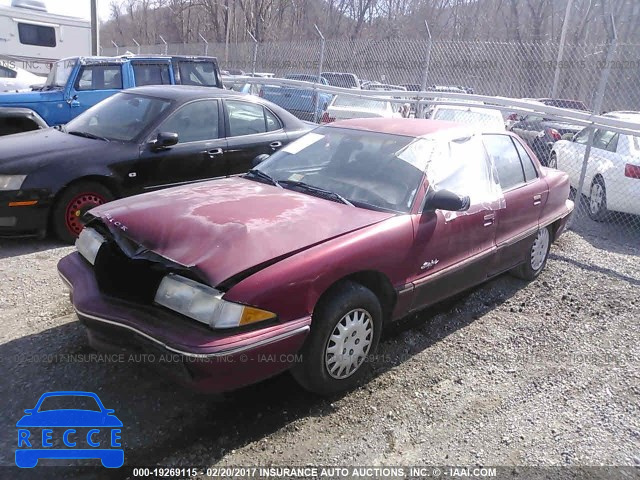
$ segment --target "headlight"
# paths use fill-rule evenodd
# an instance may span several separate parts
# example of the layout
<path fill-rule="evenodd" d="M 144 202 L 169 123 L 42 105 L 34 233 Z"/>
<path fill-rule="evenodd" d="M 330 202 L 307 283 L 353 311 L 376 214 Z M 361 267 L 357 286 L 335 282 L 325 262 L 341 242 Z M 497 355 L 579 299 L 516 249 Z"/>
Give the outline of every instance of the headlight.
<path fill-rule="evenodd" d="M 81 232 L 75 243 L 75 245 L 78 251 L 90 264 L 94 265 L 98 252 L 102 245 L 106 240 L 98 232 L 91 228 L 84 228 Z"/>
<path fill-rule="evenodd" d="M 223 300 L 222 293 L 215 289 L 181 276 L 173 274 L 169 274 L 163 278 L 155 296 L 155 302 L 165 307 L 208 325 L 212 328 L 224 329 L 237 327 L 275 318 L 274 313 L 243 305 Z"/>
<path fill-rule="evenodd" d="M 4 191 L 19 190 L 27 176 L 28 175 L 0 175 L 0 191 Z"/>

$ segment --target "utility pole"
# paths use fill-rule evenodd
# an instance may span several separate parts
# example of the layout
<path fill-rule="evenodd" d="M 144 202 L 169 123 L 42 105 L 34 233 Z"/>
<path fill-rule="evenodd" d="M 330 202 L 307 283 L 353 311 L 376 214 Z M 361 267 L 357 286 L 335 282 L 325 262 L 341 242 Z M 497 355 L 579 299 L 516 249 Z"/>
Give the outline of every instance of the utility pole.
<path fill-rule="evenodd" d="M 98 6 L 98 0 L 90 0 L 91 4 L 91 40 L 92 46 L 91 50 L 93 55 L 95 56 L 99 55 L 100 40 L 99 39 L 99 29 Z"/>

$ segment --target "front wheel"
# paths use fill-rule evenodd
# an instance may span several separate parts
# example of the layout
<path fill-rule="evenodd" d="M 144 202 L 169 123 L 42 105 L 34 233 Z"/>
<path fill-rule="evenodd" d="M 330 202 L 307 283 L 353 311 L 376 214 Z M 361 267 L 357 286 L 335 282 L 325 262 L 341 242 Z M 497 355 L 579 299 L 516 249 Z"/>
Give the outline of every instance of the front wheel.
<path fill-rule="evenodd" d="M 80 182 L 65 189 L 57 200 L 53 209 L 52 216 L 52 226 L 56 236 L 66 243 L 73 243 L 82 230 L 84 226 L 81 219 L 85 212 L 95 207 L 113 200 L 114 196 L 107 188 L 96 182 Z"/>
<path fill-rule="evenodd" d="M 540 229 L 533 241 L 529 250 L 526 262 L 511 271 L 514 276 L 526 280 L 534 280 L 542 271 L 546 264 L 551 242 L 551 232 L 549 227 L 545 227 Z"/>
<path fill-rule="evenodd" d="M 324 395 L 334 394 L 350 390 L 360 381 L 365 373 L 369 358 L 376 351 L 382 329 L 382 311 L 379 300 L 373 292 L 360 284 L 348 280 L 334 287 L 330 293 L 314 311 L 312 329 L 302 351 L 302 362 L 295 366 L 292 372 L 295 379 L 307 390 Z"/>

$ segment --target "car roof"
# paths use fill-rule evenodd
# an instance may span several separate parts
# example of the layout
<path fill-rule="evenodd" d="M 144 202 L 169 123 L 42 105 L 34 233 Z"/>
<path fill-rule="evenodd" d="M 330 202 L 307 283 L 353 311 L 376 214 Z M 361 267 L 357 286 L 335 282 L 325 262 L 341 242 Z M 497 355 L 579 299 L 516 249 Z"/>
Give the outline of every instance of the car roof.
<path fill-rule="evenodd" d="M 352 119 L 336 121 L 328 125 L 330 127 L 342 127 L 363 130 L 374 132 L 399 135 L 414 137 L 421 137 L 451 130 L 465 130 L 469 132 L 473 131 L 460 123 L 426 119 L 418 119 L 400 118 L 396 119 L 384 118 L 359 118 L 357 119 Z"/>
<path fill-rule="evenodd" d="M 253 99 L 257 98 L 247 94 L 215 87 L 209 87 L 185 85 L 148 85 L 125 90 L 121 93 L 136 93 L 165 99 L 174 100 L 187 101 L 192 99 L 205 98 L 219 98 L 246 97 Z"/>
<path fill-rule="evenodd" d="M 640 122 L 640 112 L 636 111 L 613 111 L 605 114 L 603 116 L 615 118 L 622 120 L 626 120 L 636 122 Z"/>

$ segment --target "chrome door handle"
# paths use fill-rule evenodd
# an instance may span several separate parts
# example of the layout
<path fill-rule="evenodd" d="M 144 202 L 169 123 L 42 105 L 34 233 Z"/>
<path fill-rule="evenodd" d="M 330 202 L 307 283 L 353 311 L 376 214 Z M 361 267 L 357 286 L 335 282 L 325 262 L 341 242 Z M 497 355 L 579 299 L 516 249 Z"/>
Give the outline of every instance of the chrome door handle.
<path fill-rule="evenodd" d="M 214 157 L 221 155 L 224 153 L 222 148 L 215 148 L 213 149 L 212 149 L 207 152 L 209 156 L 213 158 Z"/>
<path fill-rule="evenodd" d="M 541 194 L 536 194 L 538 195 L 534 195 L 533 200 L 533 205 L 536 206 L 540 204 L 541 204 L 541 200 L 542 196 Z"/>
<path fill-rule="evenodd" d="M 488 214 L 484 216 L 484 227 L 487 227 L 493 225 L 495 218 L 495 214 Z"/>
<path fill-rule="evenodd" d="M 282 146 L 282 142 L 278 141 L 273 141 L 275 142 L 271 142 L 269 145 L 272 149 L 276 149 Z"/>

